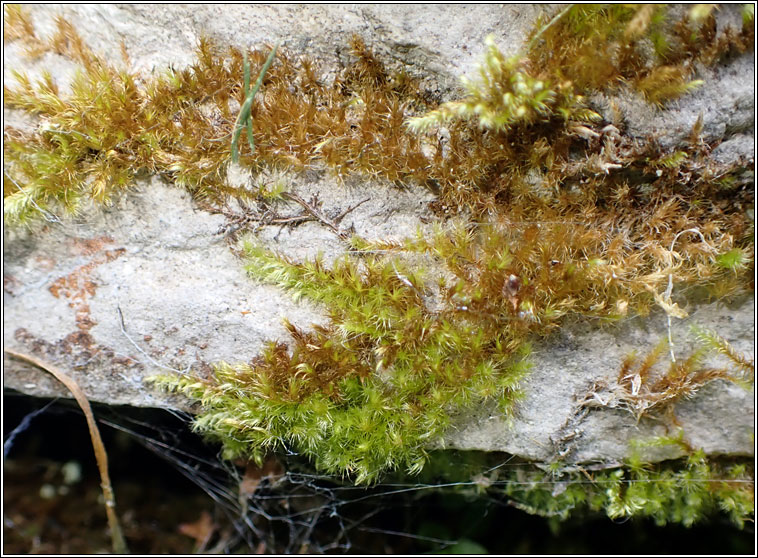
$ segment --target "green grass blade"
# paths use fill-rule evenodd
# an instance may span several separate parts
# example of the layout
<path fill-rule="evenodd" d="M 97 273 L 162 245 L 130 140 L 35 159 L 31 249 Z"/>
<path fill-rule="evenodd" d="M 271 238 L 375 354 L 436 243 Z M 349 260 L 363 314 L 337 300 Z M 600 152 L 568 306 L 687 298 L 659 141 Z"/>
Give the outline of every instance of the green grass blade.
<path fill-rule="evenodd" d="M 253 100 L 262 83 L 265 74 L 273 62 L 279 43 L 277 43 L 272 50 L 264 64 L 260 72 L 253 88 L 249 91 L 250 70 L 246 55 L 244 62 L 244 90 L 247 96 L 241 108 L 237 119 L 235 123 L 235 129 L 232 140 L 231 150 L 231 154 L 233 162 L 237 163 L 239 159 L 238 142 L 242 131 L 243 125 L 247 127 L 247 137 L 251 148 L 251 152 L 255 152 L 252 125 L 251 110 Z"/>

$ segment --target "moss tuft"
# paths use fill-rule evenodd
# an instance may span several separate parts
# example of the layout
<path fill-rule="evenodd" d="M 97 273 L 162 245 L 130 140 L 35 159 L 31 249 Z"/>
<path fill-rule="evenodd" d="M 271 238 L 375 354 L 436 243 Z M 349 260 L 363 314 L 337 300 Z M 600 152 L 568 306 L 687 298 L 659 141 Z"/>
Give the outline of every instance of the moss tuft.
<path fill-rule="evenodd" d="M 465 100 L 446 103 L 438 109 L 423 116 L 409 119 L 406 123 L 410 129 L 417 132 L 427 131 L 433 126 L 459 119 L 476 118 L 481 128 L 498 132 L 508 132 L 513 126 L 534 124 L 539 121 L 547 122 L 557 117 L 564 121 L 595 122 L 600 121 L 600 116 L 584 106 L 582 97 L 574 94 L 570 83 L 565 82 L 554 85 L 549 81 L 533 76 L 525 67 L 528 61 L 517 56 L 506 58 L 495 45 L 493 36 L 487 36 L 484 59 L 479 69 L 480 79 L 475 82 L 464 78 L 463 83 L 469 96 Z"/>
<path fill-rule="evenodd" d="M 398 260 L 367 256 L 360 260 L 341 259 L 329 270 L 319 259 L 295 265 L 248 240 L 242 246 L 249 274 L 326 305 L 333 323 L 309 333 L 287 324 L 293 347 L 271 342 L 263 353 L 248 365 L 218 365 L 212 379 L 202 382 L 189 378 L 164 378 L 159 381 L 203 402 L 204 410 L 195 427 L 224 443 L 228 457 L 243 455 L 261 459 L 268 449 L 285 447 L 313 458 L 318 467 L 331 473 L 354 475 L 356 482 L 374 481 L 385 471 L 405 466 L 411 474 L 420 470 L 425 459 L 425 446 L 442 435 L 454 411 L 488 399 L 495 399 L 507 413 L 518 396 L 518 384 L 527 371 L 528 348 L 519 328 L 499 329 L 496 316 L 486 326 L 452 304 L 441 310 L 429 308 L 424 280 Z"/>

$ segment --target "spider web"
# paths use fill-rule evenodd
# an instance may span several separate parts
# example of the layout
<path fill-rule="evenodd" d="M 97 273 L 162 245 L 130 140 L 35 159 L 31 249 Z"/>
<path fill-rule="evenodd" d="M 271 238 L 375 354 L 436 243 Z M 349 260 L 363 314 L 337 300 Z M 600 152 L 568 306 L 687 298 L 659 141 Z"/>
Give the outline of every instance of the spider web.
<path fill-rule="evenodd" d="M 369 487 L 353 485 L 350 481 L 314 473 L 309 462 L 292 451 L 270 456 L 263 465 L 222 460 L 218 448 L 204 443 L 188 429 L 189 414 L 168 409 L 140 409 L 97 406 L 95 413 L 105 432 L 121 432 L 163 460 L 213 500 L 217 516 L 225 519 L 197 551 L 207 553 L 398 553 L 482 551 L 483 547 L 472 541 L 485 538 L 519 536 L 529 540 L 527 551 L 564 543 L 547 529 L 559 529 L 559 522 L 531 516 L 521 511 L 523 503 L 499 490 L 509 485 L 544 486 L 560 494 L 568 482 L 546 470 L 543 475 L 520 478 L 518 471 L 530 466 L 511 454 L 479 454 L 480 459 L 464 464 L 460 453 L 450 451 L 438 453 L 436 464 L 443 459 L 460 480 L 450 481 L 433 471 L 418 478 L 398 474 L 388 476 L 386 482 Z M 27 414 L 5 440 L 5 452 L 14 451 L 14 442 L 27 428 L 34 428 L 35 418 L 44 412 L 82 414 L 74 405 L 52 401 Z M 593 524 L 604 530 L 621 528 L 606 518 L 596 519 L 580 513 L 573 525 L 585 530 Z M 729 536 L 752 537 L 752 525 L 740 533 L 726 526 L 725 518 L 717 518 L 716 527 L 730 530 Z M 145 475 L 153 473 L 147 463 L 136 458 L 130 465 Z M 605 481 L 588 477 L 585 481 L 573 479 L 572 483 L 594 484 L 602 488 Z M 470 527 L 478 523 L 488 527 L 488 533 Z M 669 538 L 677 526 L 658 533 Z M 639 527 L 641 522 L 631 521 L 622 527 Z M 512 523 L 499 528 L 502 516 Z M 450 528 L 450 523 L 460 523 L 461 529 Z M 451 498 L 460 500 L 458 504 L 446 504 Z M 446 522 L 447 528 L 432 528 Z M 427 467 L 435 469 L 434 458 Z"/>
<path fill-rule="evenodd" d="M 438 551 L 454 546 L 458 541 L 381 528 L 372 520 L 388 510 L 413 505 L 410 495 L 459 486 L 475 486 L 475 482 L 442 483 L 438 484 L 390 483 L 368 487 L 356 486 L 332 477 L 309 472 L 308 465 L 294 452 L 269 457 L 265 465 L 272 462 L 293 468 L 255 479 L 257 484 L 252 492 L 245 492 L 244 487 L 258 468 L 251 464 L 234 463 L 224 460 L 209 447 L 207 454 L 187 444 L 187 423 L 193 418 L 189 414 L 166 409 L 178 422 L 177 426 L 155 425 L 123 415 L 99 419 L 101 423 L 130 435 L 137 442 L 169 463 L 180 473 L 203 490 L 234 527 L 235 535 L 224 542 L 225 550 L 242 547 L 259 551 L 283 553 L 348 553 L 359 551 L 353 540 L 367 533 L 410 539 L 432 544 Z"/>

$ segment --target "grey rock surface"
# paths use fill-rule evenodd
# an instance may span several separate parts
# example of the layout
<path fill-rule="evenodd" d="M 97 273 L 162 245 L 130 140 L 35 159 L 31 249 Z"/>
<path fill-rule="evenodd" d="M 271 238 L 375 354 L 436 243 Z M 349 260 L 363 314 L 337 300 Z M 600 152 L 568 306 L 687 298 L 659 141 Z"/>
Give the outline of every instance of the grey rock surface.
<path fill-rule="evenodd" d="M 186 193 L 155 178 L 143 181 L 111 209 L 92 209 L 80 219 L 34 232 L 4 231 L 3 343 L 6 347 L 35 354 L 71 373 L 92 400 L 111 403 L 188 409 L 187 402 L 153 390 L 143 380 L 166 369 L 208 373 L 210 364 L 221 360 L 239 362 L 253 359 L 267 339 L 285 339 L 282 317 L 302 327 L 325 320 L 324 310 L 248 279 L 222 233 L 223 218 L 200 210 Z M 347 37 L 356 32 L 380 55 L 436 84 L 442 99 L 452 98 L 460 74 L 471 74 L 483 48 L 483 37 L 492 32 L 504 53 L 516 53 L 537 15 L 551 6 L 477 6 L 307 5 L 103 5 L 45 6 L 30 6 L 38 29 L 50 33 L 55 13 L 65 13 L 96 52 L 119 58 L 119 40 L 124 40 L 134 69 L 147 73 L 190 64 L 197 39 L 204 33 L 222 43 L 258 45 L 283 40 L 284 46 L 322 60 L 326 72 L 334 72 L 347 52 Z M 533 371 L 525 382 L 525 397 L 510 424 L 487 408 L 459 418 L 445 440 L 445 447 L 505 451 L 535 460 L 610 463 L 629 455 L 629 441 L 669 433 L 664 425 L 613 408 L 591 408 L 581 405 L 597 382 L 612 382 L 626 353 L 649 349 L 666 335 L 666 316 L 655 313 L 645 320 L 630 321 L 613 328 L 577 322 L 535 346 Z M 668 146 L 684 140 L 701 112 L 708 141 L 724 140 L 713 154 L 721 162 L 754 161 L 754 56 L 748 53 L 728 65 L 702 71 L 707 85 L 664 110 L 653 109 L 632 93 L 623 93 L 619 99 L 632 135 L 659 133 Z M 432 194 L 356 179 L 342 185 L 316 169 L 305 176 L 281 176 L 304 199 L 317 192 L 326 210 L 342 210 L 367 199 L 344 220 L 366 238 L 401 238 L 413 235 L 428 214 Z M 714 454 L 753 454 L 754 392 L 720 381 L 707 385 L 692 400 L 679 403 L 674 410 L 690 444 Z M 675 320 L 673 332 L 677 351 L 687 352 L 689 323 L 716 330 L 740 351 L 754 355 L 754 297 L 748 297 L 734 305 L 692 303 L 687 320 Z M 313 222 L 291 229 L 265 228 L 258 235 L 267 245 L 297 260 L 322 253 L 328 262 L 346 251 L 336 234 Z M 47 374 L 6 357 L 4 361 L 4 386 L 36 396 L 69 395 Z M 6 47 L 5 78 L 12 67 L 34 72 L 47 67 L 64 86 L 74 67 L 54 54 L 30 63 L 13 44 Z M 35 121 L 5 109 L 6 121 L 21 127 L 33 126 Z M 649 454 L 656 459 L 678 456 L 676 448 Z"/>
<path fill-rule="evenodd" d="M 699 118 L 703 120 L 703 140 L 709 143 L 723 139 L 735 134 L 752 134 L 755 120 L 755 96 L 754 79 L 745 79 L 754 74 L 755 62 L 753 53 L 747 53 L 728 64 L 711 68 L 699 67 L 698 79 L 705 81 L 703 85 L 684 97 L 669 103 L 664 111 L 659 110 L 631 92 L 621 95 L 620 106 L 628 126 L 627 132 L 636 137 L 644 137 L 652 133 L 657 136 L 662 147 L 670 149 L 685 141 Z"/>
<path fill-rule="evenodd" d="M 144 377 L 166 371 L 209 372 L 209 363 L 220 361 L 247 362 L 259 353 L 266 340 L 286 337 L 282 321 L 285 317 L 300 328 L 325 321 L 320 310 L 304 302 L 294 303 L 289 296 L 271 286 L 257 284 L 247 278 L 241 263 L 234 255 L 223 234 L 223 217 L 198 210 L 184 190 L 167 186 L 157 178 L 142 184 L 116 207 L 89 213 L 86 221 L 54 225 L 34 234 L 17 231 L 6 233 L 4 251 L 4 342 L 7 347 L 36 352 L 72 371 L 88 395 L 96 401 L 142 406 L 162 406 L 163 397 L 143 384 Z M 315 184 L 291 176 L 290 185 L 305 198 L 309 191 L 331 192 L 321 197 L 326 208 L 344 209 L 372 196 L 351 214 L 359 234 L 377 234 L 387 239 L 398 233 L 413 234 L 419 215 L 427 211 L 423 197 L 376 185 L 337 189 L 333 179 Z M 269 228 L 258 237 L 297 261 L 322 253 L 327 263 L 345 250 L 335 234 L 313 223 L 305 223 L 294 229 Z M 6 358 L 5 386 L 37 395 L 66 395 L 65 389 L 43 373 L 13 363 Z"/>
<path fill-rule="evenodd" d="M 548 5 L 428 5 L 422 10 L 413 5 L 332 4 L 316 5 L 190 5 L 91 4 L 74 6 L 54 5 L 30 6 L 39 35 L 44 36 L 54 33 L 56 16 L 62 14 L 74 24 L 95 52 L 103 53 L 113 60 L 121 60 L 120 42 L 124 40 L 133 69 L 142 72 L 160 71 L 170 65 L 178 69 L 192 63 L 198 39 L 205 36 L 223 44 L 258 47 L 280 41 L 283 48 L 308 55 L 323 62 L 327 72 L 335 71 L 340 61 L 345 62 L 349 51 L 348 40 L 354 33 L 360 35 L 378 55 L 413 74 L 434 75 L 433 83 L 447 96 L 458 86 L 458 76 L 472 69 L 483 49 L 484 38 L 492 32 L 505 54 L 515 54 L 538 14 L 553 9 Z"/>
<path fill-rule="evenodd" d="M 482 409 L 474 416 L 465 416 L 445 439 L 447 447 L 488 450 L 500 450 L 542 461 L 589 462 L 599 461 L 609 463 L 629 456 L 631 442 L 648 440 L 658 436 L 676 436 L 679 430 L 666 425 L 666 421 L 644 418 L 639 422 L 626 410 L 584 406 L 597 384 L 614 385 L 623 358 L 633 352 L 641 356 L 667 336 L 666 315 L 658 314 L 645 319 L 637 318 L 612 327 L 599 327 L 580 322 L 566 328 L 537 346 L 533 356 L 534 368 L 524 383 L 525 397 L 509 425 L 496 410 Z M 754 445 L 754 391 L 720 380 L 704 386 L 692 399 L 680 402 L 673 409 L 688 444 L 714 454 L 752 454 Z M 674 321 L 672 329 L 676 355 L 680 358 L 693 348 L 691 325 L 726 333 L 728 342 L 736 349 L 751 356 L 754 352 L 754 298 L 748 298 L 731 306 L 715 303 L 692 306 L 688 318 Z M 651 460 L 678 457 L 684 454 L 682 448 L 673 445 L 660 449 L 645 449 L 642 454 Z M 668 363 L 665 354 L 656 368 L 660 374 L 664 372 Z M 725 364 L 714 358 L 713 366 Z"/>

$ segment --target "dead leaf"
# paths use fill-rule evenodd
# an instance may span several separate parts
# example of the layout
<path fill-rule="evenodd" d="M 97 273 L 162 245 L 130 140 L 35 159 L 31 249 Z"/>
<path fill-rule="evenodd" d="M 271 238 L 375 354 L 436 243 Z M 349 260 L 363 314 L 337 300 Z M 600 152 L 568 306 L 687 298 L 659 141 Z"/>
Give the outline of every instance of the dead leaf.
<path fill-rule="evenodd" d="M 654 292 L 654 298 L 657 304 L 665 311 L 667 315 L 681 319 L 688 318 L 688 313 L 679 307 L 677 303 L 671 303 L 670 298 L 668 297 L 664 299 L 658 292 Z"/>
<path fill-rule="evenodd" d="M 178 529 L 179 533 L 190 537 L 195 540 L 198 549 L 203 549 L 208 544 L 216 529 L 216 527 L 209 512 L 205 510 L 203 510 L 199 519 L 194 522 L 179 524 Z"/>
<path fill-rule="evenodd" d="M 249 462 L 246 467 L 245 473 L 242 480 L 239 485 L 240 497 L 249 497 L 255 494 L 261 482 L 265 479 L 269 479 L 272 484 L 284 475 L 284 467 L 275 457 L 268 456 L 260 468 L 255 462 Z"/>

